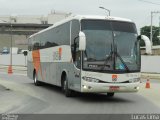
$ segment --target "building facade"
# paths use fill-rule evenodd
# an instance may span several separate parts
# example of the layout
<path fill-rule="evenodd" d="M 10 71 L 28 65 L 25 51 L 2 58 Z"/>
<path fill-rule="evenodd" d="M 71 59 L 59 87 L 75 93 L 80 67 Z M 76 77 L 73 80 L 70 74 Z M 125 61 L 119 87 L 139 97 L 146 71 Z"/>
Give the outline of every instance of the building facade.
<path fill-rule="evenodd" d="M 71 15 L 71 13 L 67 13 L 52 11 L 51 13 L 45 16 L 38 15 L 32 16 L 34 15 L 20 15 L 4 16 L 0 16 L 0 52 L 2 51 L 4 47 L 9 49 L 11 47 L 11 43 L 12 45 L 12 47 L 17 47 L 21 49 L 27 49 L 28 45 L 28 43 L 27 38 L 31 35 L 39 31 L 48 27 L 61 20 L 66 18 Z M 11 42 L 12 40 L 12 43 Z"/>

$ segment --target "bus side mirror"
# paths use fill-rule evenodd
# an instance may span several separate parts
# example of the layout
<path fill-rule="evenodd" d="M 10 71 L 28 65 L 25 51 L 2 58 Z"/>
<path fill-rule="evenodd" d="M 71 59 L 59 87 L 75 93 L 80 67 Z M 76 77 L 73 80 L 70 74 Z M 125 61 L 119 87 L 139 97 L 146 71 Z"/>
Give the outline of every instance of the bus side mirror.
<path fill-rule="evenodd" d="M 85 32 L 79 32 L 79 50 L 81 51 L 85 51 L 86 49 L 86 37 L 84 33 Z"/>
<path fill-rule="evenodd" d="M 150 40 L 147 36 L 143 35 L 139 35 L 141 36 L 138 36 L 138 40 L 143 40 L 145 42 L 146 54 L 152 54 L 152 44 Z"/>

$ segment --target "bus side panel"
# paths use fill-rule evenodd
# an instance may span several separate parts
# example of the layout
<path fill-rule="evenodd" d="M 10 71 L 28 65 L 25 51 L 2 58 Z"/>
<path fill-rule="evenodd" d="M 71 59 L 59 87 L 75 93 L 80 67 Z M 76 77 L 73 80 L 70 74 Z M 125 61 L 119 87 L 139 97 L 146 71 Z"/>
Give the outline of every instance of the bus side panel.
<path fill-rule="evenodd" d="M 33 79 L 33 73 L 34 69 L 32 57 L 32 52 L 29 51 L 28 53 L 27 60 L 27 76 L 31 79 Z"/>
<path fill-rule="evenodd" d="M 41 80 L 43 82 L 55 85 L 57 85 L 57 81 L 56 83 L 57 79 L 56 74 L 56 63 L 50 62 L 41 62 L 42 73 L 42 75 L 39 70 L 39 74 L 41 74 Z"/>
<path fill-rule="evenodd" d="M 42 81 L 43 82 L 49 83 L 54 85 L 61 86 L 61 76 L 64 69 L 69 69 L 62 65 L 65 63 L 66 63 L 66 67 L 71 61 L 71 51 L 70 53 L 71 49 L 70 46 L 66 45 L 62 45 L 64 46 L 59 46 L 43 49 L 40 50 L 40 64 L 38 68 L 39 68 L 38 71 L 38 80 Z"/>
<path fill-rule="evenodd" d="M 28 61 L 27 64 L 27 76 L 31 79 L 33 79 L 33 73 L 34 69 L 33 64 L 31 61 Z"/>
<path fill-rule="evenodd" d="M 62 45 L 64 46 L 59 46 L 50 48 L 42 49 L 40 51 L 39 58 L 34 60 L 34 62 L 33 64 L 32 52 L 29 53 L 28 62 L 28 75 L 32 80 L 33 78 L 33 72 L 35 67 L 36 69 L 37 62 L 39 62 L 38 67 L 37 74 L 38 80 L 43 82 L 48 83 L 59 86 L 61 86 L 61 78 L 63 70 L 65 72 L 66 72 L 69 83 L 69 88 L 78 91 L 80 91 L 80 86 L 81 88 L 80 82 L 81 84 L 80 74 L 80 70 L 76 68 L 73 62 L 72 61 L 71 48 L 70 46 Z"/>

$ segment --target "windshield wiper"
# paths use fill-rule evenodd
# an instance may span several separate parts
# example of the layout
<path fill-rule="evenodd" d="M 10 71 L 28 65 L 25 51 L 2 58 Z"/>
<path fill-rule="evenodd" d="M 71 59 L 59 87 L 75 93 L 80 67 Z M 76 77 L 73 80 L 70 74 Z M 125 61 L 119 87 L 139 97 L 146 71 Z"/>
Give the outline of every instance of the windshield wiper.
<path fill-rule="evenodd" d="M 115 44 L 114 48 L 115 46 L 115 56 L 119 57 L 120 61 L 122 62 L 124 66 L 128 73 L 129 71 L 130 73 L 130 70 L 127 65 L 122 58 L 117 51 L 117 46 Z"/>
<path fill-rule="evenodd" d="M 111 59 L 111 62 L 113 57 L 111 56 L 114 55 L 114 57 L 118 57 L 124 66 L 127 72 L 130 72 L 130 70 L 127 65 L 117 51 L 117 47 L 115 44 L 114 47 L 115 48 L 113 52 L 112 43 L 111 46 L 111 50 L 109 56 L 107 56 L 104 62 L 104 66 L 102 68 L 103 71 L 105 67 L 109 67 L 109 69 L 111 65 L 108 65 L 109 60 Z M 114 59 L 115 61 L 115 58 Z"/>

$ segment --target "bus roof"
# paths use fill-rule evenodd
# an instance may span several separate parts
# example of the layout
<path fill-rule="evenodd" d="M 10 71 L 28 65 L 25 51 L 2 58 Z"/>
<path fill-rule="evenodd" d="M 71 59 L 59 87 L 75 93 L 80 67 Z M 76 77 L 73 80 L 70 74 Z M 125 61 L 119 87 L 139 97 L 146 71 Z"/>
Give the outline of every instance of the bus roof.
<path fill-rule="evenodd" d="M 75 19 L 79 20 L 79 21 L 83 19 L 91 19 L 106 20 L 120 21 L 125 22 L 133 22 L 129 19 L 123 18 L 110 16 L 106 16 L 92 15 L 73 15 L 56 23 L 49 27 L 34 34 L 29 37 L 29 38 L 32 37 L 36 36 L 37 35 L 53 28 L 67 22 L 72 20 Z"/>

